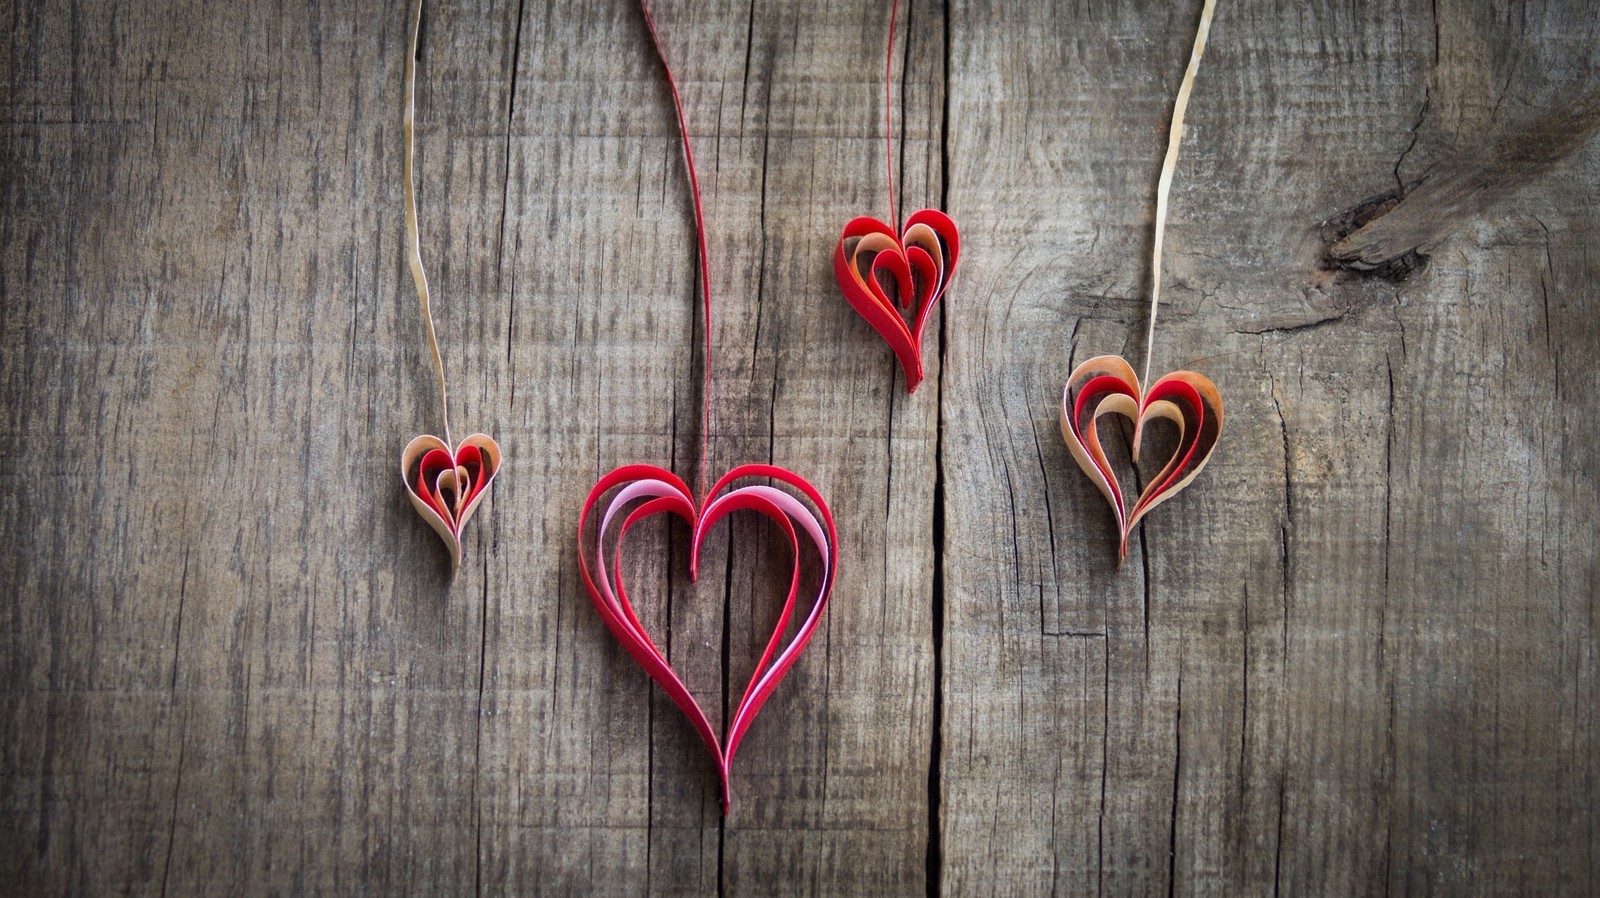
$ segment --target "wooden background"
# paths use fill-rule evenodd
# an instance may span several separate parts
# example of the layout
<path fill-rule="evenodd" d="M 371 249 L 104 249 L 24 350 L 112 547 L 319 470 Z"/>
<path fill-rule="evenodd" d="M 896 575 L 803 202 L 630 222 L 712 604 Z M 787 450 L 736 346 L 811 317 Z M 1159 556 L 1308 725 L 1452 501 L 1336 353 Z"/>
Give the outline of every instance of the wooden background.
<path fill-rule="evenodd" d="M 405 500 L 394 468 L 405 441 L 440 424 L 402 242 L 399 140 L 406 4 L 7 2 L 0 23 L 0 888 L 16 894 L 1568 894 L 1600 893 L 1599 323 L 1600 147 L 1595 131 L 1600 20 L 1586 2 L 1221 2 L 1175 183 L 1157 370 L 1192 365 L 1221 385 L 1230 417 L 1216 456 L 1196 486 L 1149 518 L 1119 573 L 1108 511 L 1074 466 L 1056 429 L 1058 391 L 1074 363 L 1099 352 L 1141 353 L 1155 177 L 1199 2 L 905 2 L 897 54 L 899 171 L 906 209 L 942 205 L 963 227 L 962 270 L 928 341 L 929 381 L 910 398 L 888 350 L 836 293 L 829 261 L 839 227 L 855 214 L 883 215 L 881 65 L 887 3 L 662 2 L 657 17 L 680 74 L 705 191 L 718 310 L 713 468 L 770 459 L 815 481 L 838 515 L 844 567 L 822 630 L 752 730 L 737 760 L 733 818 L 718 815 L 714 771 L 685 722 L 605 633 L 578 580 L 574 533 L 582 496 L 613 465 L 648 461 L 692 476 L 700 434 L 692 221 L 671 104 L 636 7 L 621 1 L 428 3 L 419 70 L 419 191 L 458 432 L 496 435 L 507 465 L 468 533 L 461 577 Z M 690 684 L 717 711 L 748 676 L 785 555 L 769 527 L 738 524 L 708 546 L 700 589 L 688 582 L 683 529 L 646 531 L 629 574 Z"/>

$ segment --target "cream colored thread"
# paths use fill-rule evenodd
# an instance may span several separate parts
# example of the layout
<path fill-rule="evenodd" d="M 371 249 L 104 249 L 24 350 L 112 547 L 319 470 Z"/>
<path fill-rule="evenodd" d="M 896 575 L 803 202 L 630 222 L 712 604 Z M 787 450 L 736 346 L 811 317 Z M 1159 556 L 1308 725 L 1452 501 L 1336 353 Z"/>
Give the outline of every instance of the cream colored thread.
<path fill-rule="evenodd" d="M 413 156 L 414 152 L 415 83 L 415 61 L 418 49 L 423 0 L 418 0 L 412 21 L 405 71 L 405 109 L 403 121 L 404 149 L 404 196 L 407 216 L 408 256 L 422 310 L 426 334 L 438 380 L 444 429 L 444 441 L 453 453 L 455 447 L 450 431 L 445 373 L 432 315 L 429 287 L 421 256 L 418 217 L 414 192 Z"/>
<path fill-rule="evenodd" d="M 1183 122 L 1193 84 L 1204 50 L 1214 12 L 1215 0 L 1205 0 L 1187 68 L 1176 98 L 1169 133 L 1168 145 L 1158 183 L 1155 225 L 1152 260 L 1152 289 L 1143 376 L 1141 382 L 1143 390 L 1148 388 L 1161 283 L 1161 262 L 1169 194 L 1183 134 Z"/>

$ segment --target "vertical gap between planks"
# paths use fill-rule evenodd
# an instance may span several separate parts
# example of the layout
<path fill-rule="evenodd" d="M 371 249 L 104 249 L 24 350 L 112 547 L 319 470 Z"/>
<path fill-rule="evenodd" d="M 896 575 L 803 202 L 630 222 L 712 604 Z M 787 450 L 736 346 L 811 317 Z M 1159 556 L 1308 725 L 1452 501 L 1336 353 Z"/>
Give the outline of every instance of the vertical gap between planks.
<path fill-rule="evenodd" d="M 933 503 L 933 558 L 931 637 L 933 658 L 928 789 L 928 824 L 925 878 L 926 894 L 932 898 L 941 894 L 943 862 L 941 787 L 942 754 L 945 590 L 944 560 L 946 535 L 944 449 L 945 393 L 948 308 L 948 302 L 939 314 L 939 349 L 940 371 L 936 387 L 935 444 L 935 477 Z M 947 2 L 942 8 L 943 44 L 941 80 L 942 112 L 939 125 L 940 147 L 940 186 L 939 209 L 949 210 L 950 195 L 950 125 L 951 11 Z"/>

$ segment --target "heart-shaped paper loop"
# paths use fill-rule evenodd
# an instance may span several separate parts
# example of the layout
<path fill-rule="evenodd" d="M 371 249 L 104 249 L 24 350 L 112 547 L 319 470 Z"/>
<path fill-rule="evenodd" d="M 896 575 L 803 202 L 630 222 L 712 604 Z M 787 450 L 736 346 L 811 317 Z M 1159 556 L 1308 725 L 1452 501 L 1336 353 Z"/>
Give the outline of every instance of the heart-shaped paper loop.
<path fill-rule="evenodd" d="M 475 433 L 461 440 L 453 451 L 443 440 L 431 435 L 416 436 L 403 450 L 400 469 L 402 479 L 414 508 L 434 529 L 450 550 L 452 578 L 459 568 L 461 555 L 460 533 L 486 493 L 500 466 L 501 451 L 494 439 L 482 433 Z"/>
<path fill-rule="evenodd" d="M 1223 405 L 1219 392 L 1208 378 L 1190 371 L 1171 372 L 1155 381 L 1146 392 L 1141 392 L 1137 376 L 1124 358 L 1102 355 L 1082 363 L 1072 372 L 1063 393 L 1059 420 L 1063 436 L 1077 463 L 1111 505 L 1120 532 L 1119 565 L 1126 559 L 1128 537 L 1143 516 L 1187 486 L 1201 472 L 1217 442 L 1223 421 Z M 1127 507 L 1118 480 L 1104 450 L 1097 425 L 1100 416 L 1109 413 L 1121 414 L 1135 424 L 1130 453 L 1137 465 L 1146 421 L 1160 417 L 1172 421 L 1178 429 L 1178 446 L 1161 471 L 1147 484 L 1130 511 Z"/>
<path fill-rule="evenodd" d="M 848 302 L 890 345 L 904 369 L 909 392 L 914 390 L 924 377 L 921 348 L 924 327 L 934 305 L 941 299 L 955 271 L 959 252 L 959 235 L 955 223 L 941 211 L 926 209 L 909 216 L 904 234 L 898 237 L 889 225 L 870 217 L 855 218 L 846 225 L 836 249 L 834 263 L 836 278 Z M 881 277 L 886 274 L 894 279 L 899 304 L 890 299 Z"/>
<path fill-rule="evenodd" d="M 765 465 L 745 465 L 732 469 L 715 484 L 704 507 L 697 508 L 686 485 L 674 474 L 652 465 L 627 465 L 610 472 L 595 485 L 582 508 L 579 525 L 579 554 L 582 576 L 592 602 L 614 637 L 689 719 L 718 765 L 722 809 L 727 814 L 731 799 L 729 779 L 735 753 L 752 720 L 810 640 L 826 608 L 837 566 L 837 542 L 834 521 L 821 495 L 803 479 L 783 469 Z M 793 571 L 777 624 L 729 721 L 725 741 L 720 740 L 703 710 L 641 624 L 625 590 L 621 573 L 621 548 L 628 530 L 644 519 L 659 513 L 673 513 L 691 525 L 690 578 L 697 578 L 701 545 L 708 530 L 724 516 L 739 509 L 757 511 L 776 521 L 792 547 Z M 809 611 L 790 640 L 784 642 L 801 586 L 802 532 L 815 547 L 823 563 L 819 589 Z M 605 504 L 596 534 L 597 550 L 592 561 L 583 544 L 588 515 L 609 491 L 621 487 Z M 729 488 L 743 478 L 769 478 L 795 488 L 816 511 L 788 491 L 760 483 Z M 633 504 L 640 503 L 625 515 L 608 545 L 608 534 L 616 517 Z"/>

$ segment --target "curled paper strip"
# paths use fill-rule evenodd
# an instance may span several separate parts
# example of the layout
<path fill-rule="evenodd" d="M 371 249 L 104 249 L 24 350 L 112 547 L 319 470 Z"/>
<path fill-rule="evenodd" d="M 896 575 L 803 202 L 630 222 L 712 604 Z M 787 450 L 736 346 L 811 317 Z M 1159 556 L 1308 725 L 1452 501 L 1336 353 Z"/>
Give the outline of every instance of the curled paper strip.
<path fill-rule="evenodd" d="M 1061 432 L 1077 463 L 1110 504 L 1120 532 L 1119 565 L 1126 559 L 1128 536 L 1144 515 L 1185 488 L 1203 469 L 1218 440 L 1223 420 L 1223 404 L 1218 390 L 1207 377 L 1188 371 L 1177 371 L 1161 377 L 1143 393 L 1132 367 L 1120 357 L 1107 355 L 1087 360 L 1073 371 L 1063 392 L 1060 414 Z M 1116 475 L 1104 451 L 1097 424 L 1099 417 L 1110 412 L 1122 415 L 1135 424 L 1130 448 L 1133 462 L 1137 466 L 1146 422 L 1160 417 L 1172 421 L 1178 429 L 1177 448 L 1160 472 L 1146 485 L 1129 512 Z"/>
<path fill-rule="evenodd" d="M 757 713 L 808 643 L 822 617 L 832 589 L 838 559 L 836 529 L 830 512 L 820 493 L 801 477 L 771 465 L 752 464 L 735 467 L 714 484 L 703 507 L 697 508 L 686 484 L 673 473 L 652 465 L 626 465 L 606 474 L 592 489 L 580 514 L 578 547 L 582 574 L 590 599 L 615 638 L 690 720 L 718 766 L 721 808 L 726 815 L 731 803 L 730 774 L 736 750 Z M 776 625 L 742 695 L 727 724 L 725 740 L 720 740 L 708 717 L 641 624 L 626 591 L 621 574 L 622 545 L 629 529 L 644 519 L 663 512 L 677 515 L 691 526 L 690 577 L 697 580 L 701 546 L 708 530 L 727 514 L 742 510 L 758 511 L 777 523 L 789 541 L 793 560 L 792 577 Z M 785 641 L 801 586 L 801 532 L 809 539 L 824 562 L 816 598 L 791 639 Z M 591 512 L 609 491 L 619 488 L 605 504 L 596 535 L 597 550 L 592 560 L 584 549 L 585 526 Z M 794 488 L 814 506 L 815 511 L 789 492 L 762 483 L 733 487 L 735 481 L 751 477 L 769 478 Z M 608 545 L 608 535 L 617 516 L 636 503 L 627 513 Z"/>
<path fill-rule="evenodd" d="M 431 435 L 416 436 L 403 450 L 401 462 L 401 477 L 414 507 L 442 539 L 450 551 L 452 577 L 459 568 L 461 556 L 461 531 L 480 503 L 500 467 L 501 453 L 496 441 L 481 432 L 465 437 L 453 450 L 443 440 Z"/>
<path fill-rule="evenodd" d="M 836 247 L 834 267 L 837 280 L 850 305 L 881 335 L 897 355 L 905 373 L 909 392 L 914 391 L 924 376 L 921 348 L 923 330 L 930 312 L 942 296 L 954 273 L 959 253 L 959 235 L 955 223 L 941 211 L 925 209 L 910 215 L 903 235 L 896 235 L 890 225 L 870 217 L 857 217 L 847 224 Z M 890 299 L 882 275 L 891 275 L 899 302 Z"/>

